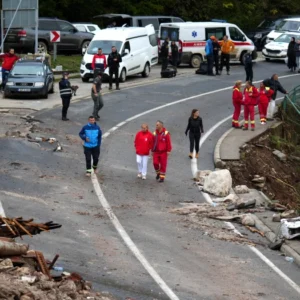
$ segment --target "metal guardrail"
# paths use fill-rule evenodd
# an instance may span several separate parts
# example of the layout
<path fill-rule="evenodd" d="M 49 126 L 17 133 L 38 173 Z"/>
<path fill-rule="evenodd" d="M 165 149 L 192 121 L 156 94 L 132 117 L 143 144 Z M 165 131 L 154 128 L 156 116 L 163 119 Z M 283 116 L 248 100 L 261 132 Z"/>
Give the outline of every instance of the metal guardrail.
<path fill-rule="evenodd" d="M 282 106 L 284 114 L 284 118 L 285 118 L 290 121 L 296 125 L 300 126 L 300 85 L 296 87 L 286 95 L 283 101 Z"/>

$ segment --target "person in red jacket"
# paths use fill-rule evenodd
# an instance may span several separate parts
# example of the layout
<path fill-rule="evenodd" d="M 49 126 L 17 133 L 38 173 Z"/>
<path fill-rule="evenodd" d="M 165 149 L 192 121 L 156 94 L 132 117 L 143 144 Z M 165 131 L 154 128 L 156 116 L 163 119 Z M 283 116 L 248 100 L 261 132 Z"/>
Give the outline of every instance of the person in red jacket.
<path fill-rule="evenodd" d="M 92 64 L 92 68 L 93 70 L 98 69 L 100 69 L 103 73 L 107 66 L 106 57 L 102 52 L 102 48 L 99 48 L 98 51 L 98 53 L 93 56 Z"/>
<path fill-rule="evenodd" d="M 261 124 L 264 125 L 266 124 L 267 119 L 267 112 L 268 106 L 273 94 L 274 94 L 274 91 L 268 87 L 265 86 L 263 82 L 261 82 L 259 92 L 259 102 L 258 106 L 259 110 Z"/>
<path fill-rule="evenodd" d="M 162 121 L 157 121 L 156 124 L 156 130 L 153 134 L 153 146 L 152 150 L 153 158 L 153 162 L 154 168 L 156 172 L 156 180 L 159 180 L 159 182 L 164 182 L 164 181 L 166 174 L 168 157 L 170 154 L 172 150 L 172 145 L 171 140 L 170 133 L 165 129 Z"/>
<path fill-rule="evenodd" d="M 148 125 L 146 124 L 142 124 L 141 127 L 141 131 L 138 132 L 135 137 L 134 144 L 136 151 L 136 156 L 138 168 L 138 178 L 142 178 L 144 180 L 146 179 L 147 171 L 147 165 L 150 151 L 152 148 L 153 142 L 153 138 L 152 133 L 148 131 Z"/>
<path fill-rule="evenodd" d="M 248 130 L 249 120 L 249 116 L 250 118 L 251 126 L 251 130 L 254 131 L 255 129 L 255 105 L 257 105 L 258 98 L 259 94 L 256 87 L 252 85 L 251 81 L 246 81 L 246 86 L 244 90 L 244 114 L 245 124 L 243 130 Z"/>
<path fill-rule="evenodd" d="M 13 67 L 14 63 L 18 60 L 19 60 L 19 57 L 14 53 L 14 49 L 11 48 L 8 53 L 4 53 L 0 54 L 0 59 L 3 59 L 2 68 L 2 86 L 3 90 L 4 90 L 8 76 L 9 73 Z"/>
<path fill-rule="evenodd" d="M 233 100 L 234 111 L 232 121 L 232 127 L 236 128 L 240 128 L 239 121 L 240 114 L 243 101 L 243 94 L 241 90 L 242 82 L 243 81 L 240 80 L 236 81 L 234 88 L 233 86 L 232 102 Z"/>

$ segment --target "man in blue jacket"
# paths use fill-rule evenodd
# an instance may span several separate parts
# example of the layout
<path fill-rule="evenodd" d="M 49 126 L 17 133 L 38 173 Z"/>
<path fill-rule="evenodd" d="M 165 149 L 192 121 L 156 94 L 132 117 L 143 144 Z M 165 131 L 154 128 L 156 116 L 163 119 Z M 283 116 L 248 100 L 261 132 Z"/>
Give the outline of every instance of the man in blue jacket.
<path fill-rule="evenodd" d="M 96 174 L 100 153 L 100 149 L 102 138 L 102 132 L 99 126 L 96 124 L 94 116 L 90 116 L 88 120 L 88 124 L 84 126 L 81 130 L 79 134 L 80 138 L 84 141 L 83 148 L 84 146 L 84 152 L 86 160 L 86 176 L 90 177 L 93 169 Z M 91 163 L 91 162 L 91 158 L 93 158 L 93 167 Z"/>
<path fill-rule="evenodd" d="M 207 75 L 212 76 L 214 76 L 213 69 L 214 58 L 213 51 L 214 47 L 213 46 L 213 41 L 215 40 L 215 36 L 211 36 L 207 41 L 206 43 L 205 50 L 207 61 Z"/>

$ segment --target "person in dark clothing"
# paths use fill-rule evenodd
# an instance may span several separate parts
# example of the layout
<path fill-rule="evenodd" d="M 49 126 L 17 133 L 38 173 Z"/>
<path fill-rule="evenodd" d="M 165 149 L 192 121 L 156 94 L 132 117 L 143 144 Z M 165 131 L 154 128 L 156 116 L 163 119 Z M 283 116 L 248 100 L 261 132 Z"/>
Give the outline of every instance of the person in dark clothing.
<path fill-rule="evenodd" d="M 166 70 L 168 66 L 169 54 L 169 38 L 166 38 L 162 45 L 161 50 L 161 54 L 162 62 L 161 71 L 162 71 Z"/>
<path fill-rule="evenodd" d="M 59 85 L 60 94 L 62 101 L 62 119 L 63 121 L 67 121 L 69 120 L 67 117 L 67 113 L 70 103 L 72 96 L 72 89 L 71 84 L 69 80 L 69 74 L 68 72 L 64 72 L 63 74 L 63 78 L 60 80 Z"/>
<path fill-rule="evenodd" d="M 300 73 L 300 40 L 298 39 L 295 45 L 295 49 L 296 61 L 298 68 L 298 73 Z"/>
<path fill-rule="evenodd" d="M 100 153 L 100 149 L 102 138 L 102 132 L 99 126 L 96 124 L 94 116 L 90 116 L 88 120 L 88 124 L 84 126 L 81 130 L 79 134 L 80 138 L 84 141 L 83 149 L 84 147 L 84 152 L 86 160 L 86 176 L 90 177 L 93 169 L 96 174 Z M 93 167 L 92 164 L 92 157 L 93 159 Z"/>
<path fill-rule="evenodd" d="M 100 119 L 99 112 L 102 108 L 104 104 L 103 103 L 102 95 L 101 94 L 102 76 L 102 72 L 99 70 L 95 70 L 97 73 L 93 81 L 93 84 L 91 94 L 94 104 L 93 115 L 96 120 L 98 120 Z"/>
<path fill-rule="evenodd" d="M 206 41 L 205 52 L 207 60 L 207 75 L 210 76 L 215 76 L 213 72 L 214 55 L 213 54 L 213 41 L 215 40 L 215 36 L 212 36 Z"/>
<path fill-rule="evenodd" d="M 171 44 L 171 54 L 172 64 L 176 72 L 177 72 L 177 68 L 179 57 L 179 52 L 178 47 L 175 42 L 176 41 L 172 41 Z"/>
<path fill-rule="evenodd" d="M 203 130 L 203 124 L 202 119 L 199 115 L 199 110 L 195 109 L 193 109 L 191 113 L 185 133 L 186 136 L 189 130 L 190 148 L 189 158 L 191 159 L 193 158 L 193 154 L 194 148 L 195 146 L 196 154 L 196 158 L 200 157 L 199 156 L 199 146 L 201 135 L 204 131 Z"/>
<path fill-rule="evenodd" d="M 295 39 L 296 38 L 292 37 L 290 42 L 288 46 L 287 57 L 288 55 L 288 68 L 292 71 L 290 72 L 296 71 L 297 64 L 296 63 L 296 44 Z"/>
<path fill-rule="evenodd" d="M 115 46 L 112 47 L 112 51 L 109 55 L 108 58 L 109 76 L 109 90 L 111 90 L 112 89 L 113 75 L 115 76 L 116 88 L 116 90 L 120 90 L 119 85 L 119 65 L 121 61 L 122 63 L 122 59 Z"/>
<path fill-rule="evenodd" d="M 244 64 L 246 75 L 246 81 L 250 81 L 252 84 L 253 80 L 253 71 L 252 54 L 248 52 L 244 55 Z"/>
<path fill-rule="evenodd" d="M 216 75 L 220 75 L 219 70 L 219 60 L 220 58 L 219 53 L 221 48 L 218 40 L 216 38 L 213 42 L 213 51 L 214 61 L 216 73 Z"/>
<path fill-rule="evenodd" d="M 274 91 L 273 96 L 272 94 L 272 99 L 270 102 L 269 107 L 273 109 L 270 109 L 268 108 L 267 120 L 269 121 L 273 120 L 275 102 L 272 105 L 271 101 L 275 101 L 276 97 L 277 95 L 277 91 L 279 91 L 284 94 L 286 94 L 288 93 L 282 86 L 278 80 L 278 76 L 277 74 L 273 74 L 271 78 L 266 79 L 263 81 L 263 85 L 266 87 L 268 87 Z"/>

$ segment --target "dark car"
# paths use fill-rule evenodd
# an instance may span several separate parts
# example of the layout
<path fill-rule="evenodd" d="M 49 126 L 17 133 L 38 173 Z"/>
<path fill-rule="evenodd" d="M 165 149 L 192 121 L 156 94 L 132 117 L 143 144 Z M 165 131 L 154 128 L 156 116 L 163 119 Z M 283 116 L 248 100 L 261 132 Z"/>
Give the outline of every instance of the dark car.
<path fill-rule="evenodd" d="M 50 42 L 50 31 L 60 31 L 61 38 L 57 45 L 57 51 L 61 52 L 65 52 L 84 53 L 90 42 L 94 36 L 92 33 L 84 32 L 80 31 L 70 23 L 66 21 L 54 18 L 39 18 L 38 37 L 38 51 L 39 53 L 52 51 L 53 47 L 53 43 Z M 19 52 L 24 53 L 30 52 L 34 54 L 35 38 L 35 26 L 30 28 L 14 28 L 9 31 L 4 44 L 6 48 L 13 48 L 19 50 Z"/>
<path fill-rule="evenodd" d="M 54 93 L 54 76 L 52 71 L 50 67 L 47 62 L 38 59 L 34 60 L 24 59 L 16 62 L 8 77 L 8 79 L 4 91 L 4 97 L 20 96 L 24 96 L 29 97 L 36 96 L 44 98 L 48 98 L 48 93 Z"/>
<path fill-rule="evenodd" d="M 267 35 L 273 30 L 275 30 L 277 27 L 284 19 L 292 17 L 299 17 L 297 16 L 279 16 L 281 17 L 271 18 L 267 18 L 260 23 L 257 28 L 253 31 L 247 32 L 246 34 L 253 42 L 258 50 L 262 50 L 266 42 Z"/>

